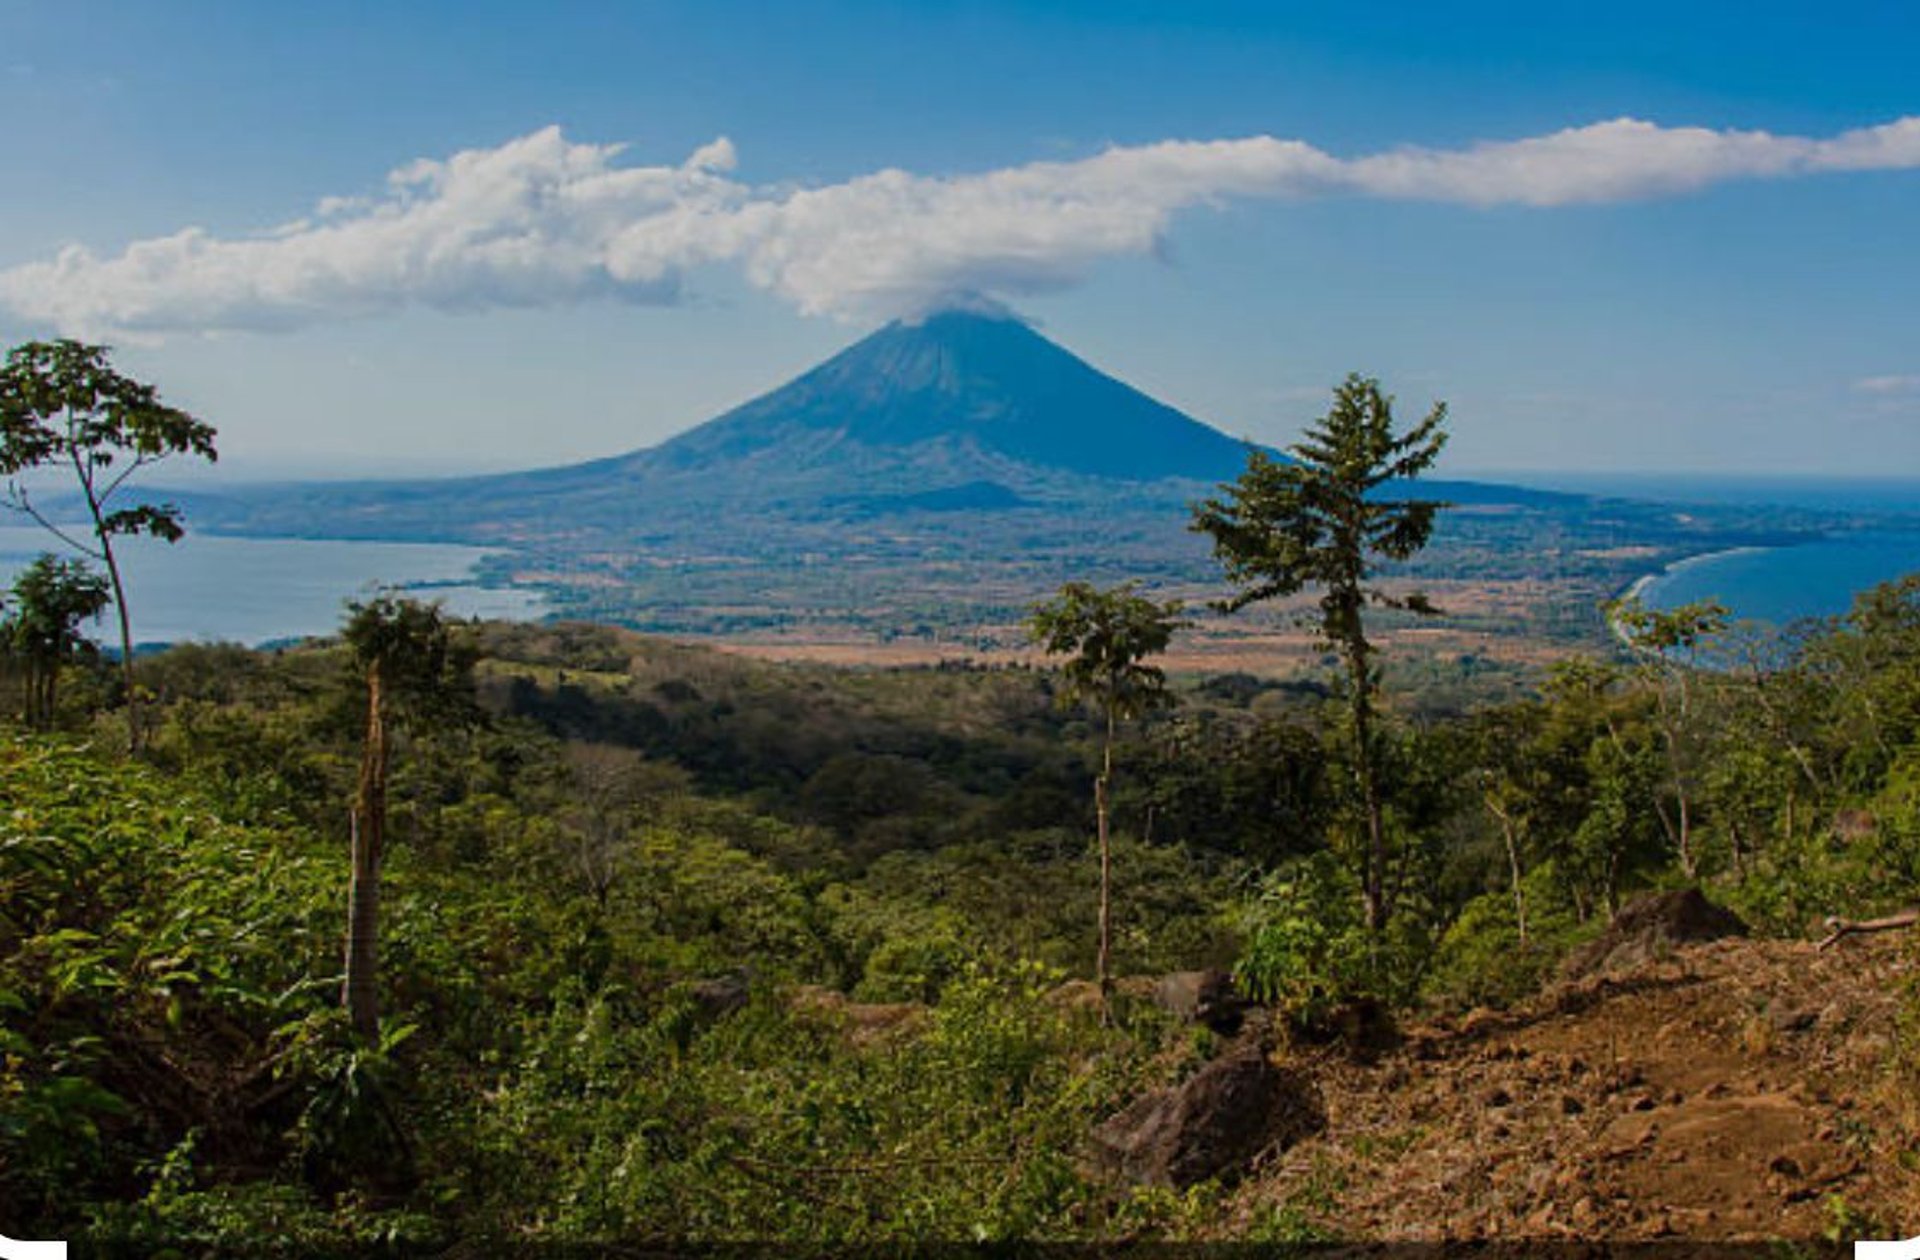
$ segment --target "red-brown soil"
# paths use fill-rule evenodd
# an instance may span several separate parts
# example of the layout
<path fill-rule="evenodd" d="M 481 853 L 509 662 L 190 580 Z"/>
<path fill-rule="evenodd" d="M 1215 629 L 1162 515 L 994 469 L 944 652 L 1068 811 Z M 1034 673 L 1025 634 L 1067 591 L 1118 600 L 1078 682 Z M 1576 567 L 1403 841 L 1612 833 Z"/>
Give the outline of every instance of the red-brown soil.
<path fill-rule="evenodd" d="M 1803 942 L 1726 940 L 1684 948 L 1633 970 L 1566 984 L 1513 1013 L 1484 1012 L 1408 1028 L 1403 1045 L 1368 1063 L 1334 1049 L 1308 1049 L 1292 1056 L 1318 1079 L 1328 1121 L 1326 1131 L 1268 1159 L 1238 1190 L 1222 1232 L 1272 1229 L 1277 1221 L 1343 1239 L 1802 1239 L 1907 1236 L 1920 1229 L 1920 1029 L 1900 1025 L 1920 956 L 1920 942 L 1901 936 L 1853 938 L 1824 953 Z"/>

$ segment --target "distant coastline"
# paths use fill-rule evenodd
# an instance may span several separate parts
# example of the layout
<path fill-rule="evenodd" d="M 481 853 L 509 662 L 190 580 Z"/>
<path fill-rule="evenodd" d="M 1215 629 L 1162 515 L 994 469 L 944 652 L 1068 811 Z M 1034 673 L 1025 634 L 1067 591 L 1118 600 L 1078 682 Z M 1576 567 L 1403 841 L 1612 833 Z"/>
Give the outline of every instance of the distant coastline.
<path fill-rule="evenodd" d="M 1920 529 L 1878 530 L 1838 533 L 1792 545 L 1748 545 L 1699 553 L 1673 562 L 1656 571 L 1638 576 L 1618 598 L 1636 598 L 1652 609 L 1666 609 L 1710 599 L 1726 604 L 1734 619 L 1785 625 L 1800 620 L 1844 614 L 1861 591 L 1920 569 Z"/>
<path fill-rule="evenodd" d="M 490 584 L 479 571 L 482 562 L 502 554 L 504 548 L 380 541 L 265 538 L 210 532 L 192 532 L 177 547 L 138 538 L 123 550 L 138 648 L 183 642 L 280 643 L 337 632 L 346 603 L 385 588 L 444 603 L 451 615 L 537 621 L 550 611 L 544 593 L 529 586 Z M 31 526 L 0 526 L 0 585 L 41 552 L 58 549 L 58 541 Z"/>
<path fill-rule="evenodd" d="M 1638 576 L 1613 597 L 1613 604 L 1635 601 L 1646 603 L 1645 596 L 1656 583 L 1697 567 L 1730 557 L 1782 550 L 1781 547 L 1743 546 L 1696 553 L 1671 562 L 1658 569 Z M 1611 634 L 1623 646 L 1632 646 L 1616 614 L 1609 613 L 1607 620 Z"/>
<path fill-rule="evenodd" d="M 1696 553 L 1671 562 L 1654 571 L 1637 577 L 1618 598 L 1623 600 L 1644 597 L 1657 583 L 1695 569 L 1741 555 L 1755 555 L 1782 551 L 1788 549 L 1780 546 L 1743 545 L 1734 547 Z M 1831 542 L 1832 538 L 1825 538 L 1818 541 Z"/>

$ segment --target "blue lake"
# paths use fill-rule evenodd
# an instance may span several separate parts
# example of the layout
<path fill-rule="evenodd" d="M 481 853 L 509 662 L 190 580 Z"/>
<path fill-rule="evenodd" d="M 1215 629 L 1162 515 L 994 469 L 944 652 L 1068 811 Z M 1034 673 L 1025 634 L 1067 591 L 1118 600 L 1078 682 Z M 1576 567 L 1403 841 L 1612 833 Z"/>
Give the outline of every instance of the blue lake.
<path fill-rule="evenodd" d="M 191 533 L 173 546 L 144 539 L 125 540 L 119 545 L 136 643 L 226 641 L 250 644 L 329 633 L 339 628 L 346 600 L 367 596 L 380 588 L 394 588 L 420 599 L 439 600 L 450 613 L 464 617 L 533 620 L 546 612 L 541 594 L 526 588 L 486 588 L 473 582 L 474 566 L 490 552 L 474 547 L 403 543 L 236 538 Z M 0 527 L 0 584 L 5 584 L 39 553 L 74 554 L 38 527 Z M 110 611 L 96 637 L 110 643 L 117 635 Z"/>
<path fill-rule="evenodd" d="M 1664 609 L 1691 602 L 1717 598 L 1738 618 L 1785 624 L 1803 618 L 1846 613 L 1858 591 L 1920 570 L 1920 531 L 1889 531 L 1832 538 L 1791 547 L 1743 549 L 1694 557 L 1647 581 L 1639 593 L 1649 608 Z"/>

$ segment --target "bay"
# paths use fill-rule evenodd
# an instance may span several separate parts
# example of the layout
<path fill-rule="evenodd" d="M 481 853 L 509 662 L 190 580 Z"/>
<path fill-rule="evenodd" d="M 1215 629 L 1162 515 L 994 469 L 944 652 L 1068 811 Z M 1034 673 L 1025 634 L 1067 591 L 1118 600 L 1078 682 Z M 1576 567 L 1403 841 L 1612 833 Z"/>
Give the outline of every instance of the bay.
<path fill-rule="evenodd" d="M 1785 625 L 1804 618 L 1845 614 L 1860 591 L 1920 570 L 1920 531 L 1887 530 L 1836 536 L 1790 547 L 1738 549 L 1693 557 L 1643 581 L 1637 589 L 1646 606 L 1664 611 L 1682 604 L 1711 599 L 1725 604 L 1736 618 Z"/>
<path fill-rule="evenodd" d="M 538 619 L 547 610 L 538 591 L 515 587 L 483 587 L 474 581 L 474 567 L 492 551 L 474 547 L 430 544 L 232 537 L 192 533 L 174 546 L 142 538 L 119 543 L 136 644 L 227 641 L 255 645 L 334 632 L 342 620 L 345 602 L 388 587 L 422 600 L 439 600 L 453 616 L 518 620 Z M 75 555 L 44 530 L 32 527 L 0 526 L 0 584 L 6 584 L 41 552 Z M 95 636 L 110 645 L 117 636 L 110 611 Z"/>

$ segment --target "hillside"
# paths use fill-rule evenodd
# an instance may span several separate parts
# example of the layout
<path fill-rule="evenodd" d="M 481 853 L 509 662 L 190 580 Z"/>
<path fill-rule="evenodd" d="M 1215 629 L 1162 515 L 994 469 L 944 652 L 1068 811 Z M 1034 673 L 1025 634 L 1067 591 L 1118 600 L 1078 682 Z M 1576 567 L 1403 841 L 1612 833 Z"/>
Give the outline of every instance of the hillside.
<path fill-rule="evenodd" d="M 1262 1167 L 1235 1198 L 1223 1235 L 1287 1224 L 1302 1234 L 1387 1241 L 1490 1240 L 1820 1239 L 1823 1235 L 1900 1237 L 1920 1214 L 1920 1177 L 1908 1154 L 1920 1132 L 1911 1026 L 1902 1012 L 1920 955 L 1913 940 L 1859 937 L 1823 953 L 1810 942 L 1725 940 L 1686 947 L 1635 967 L 1566 984 L 1509 1013 L 1483 1012 L 1411 1026 L 1401 1047 L 1368 1062 L 1337 1048 L 1312 1053 L 1312 1076 L 1323 1093 L 1328 1127 Z"/>
<path fill-rule="evenodd" d="M 340 1007 L 350 811 L 365 811 L 370 675 L 338 641 L 271 651 L 185 646 L 137 660 L 150 739 L 141 758 L 120 756 L 112 671 L 70 666 L 49 731 L 0 731 L 0 1201 L 35 1234 L 214 1250 L 271 1233 L 313 1247 L 396 1238 L 417 1252 L 595 1241 L 841 1243 L 1041 1238 L 1084 1242 L 1816 1237 L 1882 1233 L 1914 1212 L 1914 942 L 1853 937 L 1822 954 L 1806 938 L 1822 914 L 1875 915 L 1920 901 L 1920 578 L 1870 591 L 1847 621 L 1796 641 L 1772 674 L 1680 674 L 1586 659 L 1536 695 L 1463 709 L 1399 695 L 1381 710 L 1390 917 L 1367 922 L 1344 731 L 1318 687 L 1238 675 L 1177 682 L 1178 705 L 1121 729 L 1110 794 L 1114 991 L 1109 1004 L 1094 981 L 1099 860 L 1090 844 L 1103 724 L 1055 702 L 1059 678 L 1035 668 L 839 669 L 770 663 L 584 625 L 463 627 L 438 700 L 389 713 L 377 965 L 378 1037 L 356 1032 Z M 1201 1160 L 1113 1158 L 1207 1116 L 1225 1123 Z M 1622 926 L 1646 895 L 1691 906 L 1684 934 Z M 19 673 L 0 669 L 0 706 L 21 700 Z"/>

